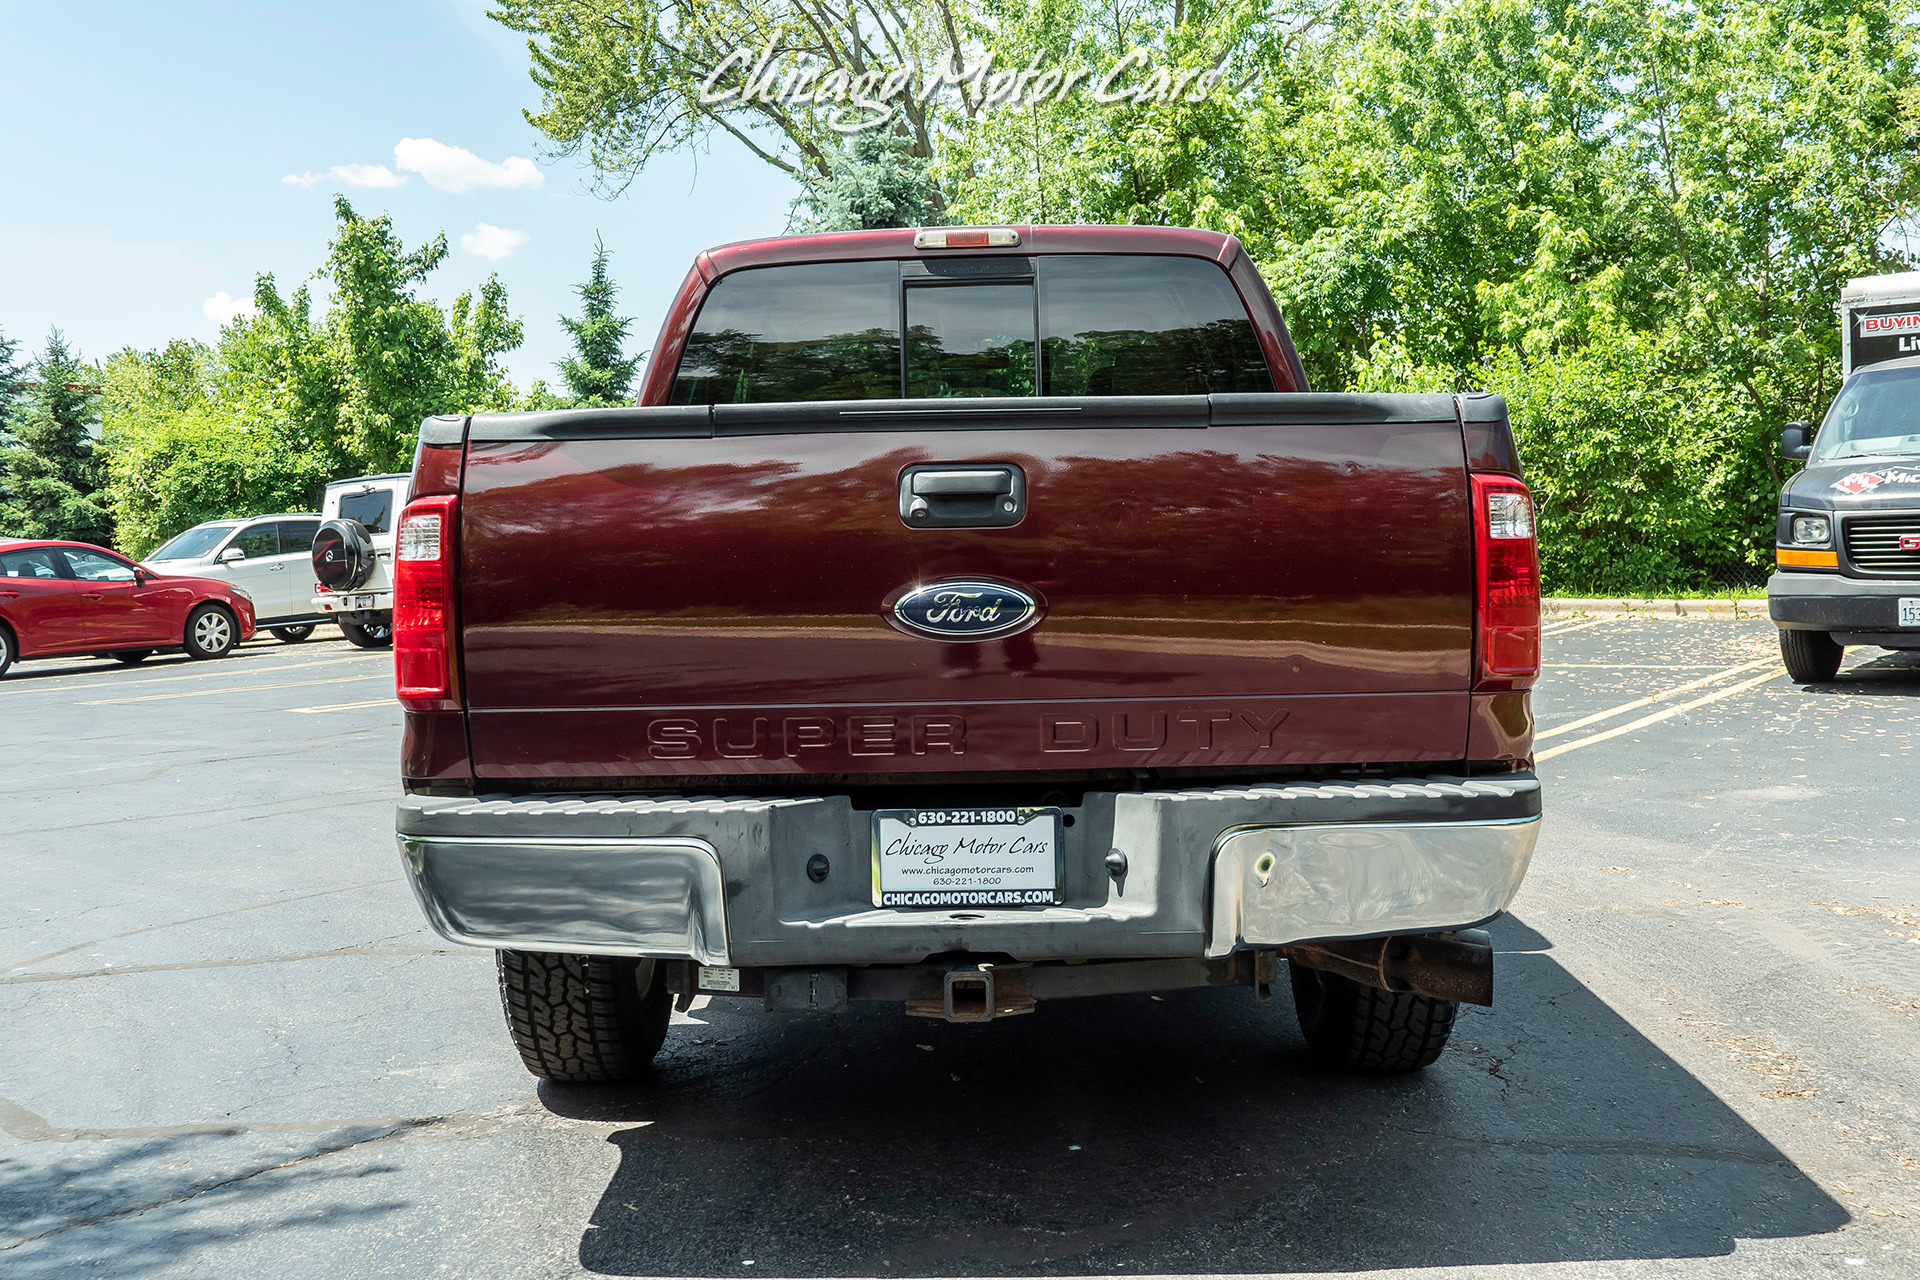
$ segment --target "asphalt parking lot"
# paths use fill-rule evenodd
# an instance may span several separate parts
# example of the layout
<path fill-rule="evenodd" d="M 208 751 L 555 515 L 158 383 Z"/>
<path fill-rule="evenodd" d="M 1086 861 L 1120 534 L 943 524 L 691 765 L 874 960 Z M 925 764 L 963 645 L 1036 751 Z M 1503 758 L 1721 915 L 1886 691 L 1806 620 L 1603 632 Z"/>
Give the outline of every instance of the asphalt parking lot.
<path fill-rule="evenodd" d="M 1578 620 L 1551 623 L 1538 706 L 1549 824 L 1513 916 L 1498 923 L 1499 1007 L 1467 1010 L 1449 1052 L 1421 1077 L 1356 1083 L 1308 1063 L 1284 995 L 1264 1005 L 1237 991 L 1087 1001 L 984 1027 L 946 1026 L 873 1009 L 828 1020 L 701 1003 L 677 1019 L 649 1090 L 536 1089 L 502 1030 L 490 954 L 449 948 L 427 932 L 401 879 L 390 833 L 399 709 L 389 699 L 389 660 L 322 635 L 299 647 L 256 641 L 222 663 L 28 662 L 0 683 L 0 1267 L 10 1276 L 813 1276 L 1349 1274 L 1435 1268 L 1434 1276 L 1920 1275 L 1920 655 L 1856 650 L 1834 684 L 1799 690 L 1785 680 L 1767 622 Z"/>

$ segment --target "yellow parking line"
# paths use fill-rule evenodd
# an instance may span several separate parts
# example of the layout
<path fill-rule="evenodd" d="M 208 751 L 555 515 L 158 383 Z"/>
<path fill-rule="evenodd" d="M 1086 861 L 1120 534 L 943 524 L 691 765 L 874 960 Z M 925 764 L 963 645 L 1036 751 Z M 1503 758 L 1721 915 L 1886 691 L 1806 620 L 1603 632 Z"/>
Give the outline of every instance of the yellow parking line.
<path fill-rule="evenodd" d="M 1770 656 L 1716 671 L 1711 674 L 1688 681 L 1651 695 L 1645 696 L 1540 732 L 1535 735 L 1536 741 L 1559 736 L 1679 695 L 1720 680 L 1765 666 L 1777 665 L 1779 659 Z"/>
<path fill-rule="evenodd" d="M 200 670 L 189 674 L 177 674 L 139 679 L 105 680 L 87 684 L 69 685 L 50 684 L 17 689 L 21 693 L 44 692 L 70 692 L 109 687 L 116 689 L 162 683 L 204 679 L 222 676 L 232 677 L 259 674 L 273 674 L 351 662 L 391 662 L 386 654 L 364 656 L 358 655 L 252 668 Z"/>
<path fill-rule="evenodd" d="M 227 694 L 296 687 L 308 687 L 377 679 L 391 679 L 390 672 L 383 672 L 321 680 L 264 684 L 216 689 L 206 689 L 163 694 L 84 701 L 74 704 L 84 706 L 109 705 Z"/>
<path fill-rule="evenodd" d="M 1559 624 L 1551 624 L 1542 631 L 1543 638 L 1563 635 L 1601 625 L 1616 620 L 1609 617 Z"/>
<path fill-rule="evenodd" d="M 1535 758 L 1538 763 L 1576 749 L 1621 736 L 1701 706 L 1727 698 L 1778 678 L 1786 673 L 1782 670 L 1774 670 L 1691 701 L 1674 706 L 1609 730 L 1565 743 L 1537 754 Z"/>
<path fill-rule="evenodd" d="M 314 714 L 396 705 L 396 700 L 391 697 L 374 700 L 286 709 L 294 713 L 305 714 Z"/>

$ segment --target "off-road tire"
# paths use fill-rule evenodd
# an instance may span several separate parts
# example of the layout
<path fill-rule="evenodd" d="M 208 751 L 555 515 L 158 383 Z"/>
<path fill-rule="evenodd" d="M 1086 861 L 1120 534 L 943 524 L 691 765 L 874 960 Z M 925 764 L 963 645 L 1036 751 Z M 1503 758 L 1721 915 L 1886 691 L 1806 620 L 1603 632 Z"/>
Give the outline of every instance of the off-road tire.
<path fill-rule="evenodd" d="M 364 649 L 378 649 L 392 647 L 392 623 L 370 625 L 342 621 L 337 624 L 343 635 L 351 644 Z"/>
<path fill-rule="evenodd" d="M 238 620 L 231 611 L 219 604 L 204 603 L 195 607 L 187 616 L 183 638 L 185 650 L 189 657 L 199 660 L 222 658 L 231 653 L 239 641 L 240 631 Z"/>
<path fill-rule="evenodd" d="M 1458 1009 L 1455 1002 L 1373 988 L 1333 974 L 1290 963 L 1290 977 L 1298 1020 L 1312 1053 L 1324 1063 L 1345 1071 L 1368 1074 L 1405 1073 L 1423 1068 L 1435 1061 L 1448 1043 Z"/>
<path fill-rule="evenodd" d="M 1782 658 L 1791 680 L 1799 684 L 1822 683 L 1833 680 L 1838 674 L 1845 648 L 1833 640 L 1830 634 L 1822 631 L 1784 630 L 1779 633 Z"/>
<path fill-rule="evenodd" d="M 294 644 L 308 640 L 315 630 L 315 624 L 308 623 L 270 628 L 271 634 L 283 643 Z"/>
<path fill-rule="evenodd" d="M 116 661 L 129 666 L 142 662 L 154 652 L 150 649 L 128 649 L 111 652 L 110 656 Z"/>
<path fill-rule="evenodd" d="M 605 1083 L 632 1079 L 645 1071 L 663 1043 L 671 1015 L 672 997 L 656 965 L 630 958 L 553 954 L 501 950 L 496 953 L 501 995 L 509 1031 L 528 1071 L 535 1076 L 563 1083 Z M 638 983 L 649 982 L 644 996 Z"/>

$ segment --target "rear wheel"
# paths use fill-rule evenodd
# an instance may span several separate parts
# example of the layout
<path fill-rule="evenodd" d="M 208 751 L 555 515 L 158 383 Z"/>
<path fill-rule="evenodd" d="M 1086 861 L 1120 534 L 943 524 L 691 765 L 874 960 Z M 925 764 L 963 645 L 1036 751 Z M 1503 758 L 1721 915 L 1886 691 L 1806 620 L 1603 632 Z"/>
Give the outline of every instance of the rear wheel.
<path fill-rule="evenodd" d="M 270 628 L 271 634 L 284 643 L 293 644 L 305 641 L 312 635 L 316 624 L 308 623 L 295 625 Z"/>
<path fill-rule="evenodd" d="M 220 605 L 208 603 L 198 606 L 189 614 L 185 629 L 185 649 L 189 656 L 196 659 L 210 659 L 223 657 L 230 653 L 238 639 L 238 627 L 233 615 Z"/>
<path fill-rule="evenodd" d="M 3 676 L 13 663 L 15 655 L 13 638 L 9 630 L 4 624 L 0 624 L 0 676 Z"/>
<path fill-rule="evenodd" d="M 345 638 L 357 647 L 372 649 L 391 647 L 392 642 L 392 628 L 390 622 L 363 624 L 342 621 L 337 624 Z"/>
<path fill-rule="evenodd" d="M 1312 1052 L 1326 1064 L 1348 1071 L 1371 1074 L 1403 1073 L 1420 1069 L 1436 1060 L 1449 1040 L 1457 1010 L 1456 1002 L 1373 988 L 1337 975 L 1290 963 L 1290 974 L 1298 1021 Z"/>
<path fill-rule="evenodd" d="M 145 649 L 131 649 L 127 650 L 114 651 L 110 656 L 115 660 L 125 665 L 136 665 L 152 655 L 153 650 Z"/>
<path fill-rule="evenodd" d="M 1780 646 L 1784 664 L 1791 679 L 1798 684 L 1821 683 L 1833 680 L 1838 673 L 1845 648 L 1833 640 L 1830 634 L 1818 631 L 1780 630 Z"/>
<path fill-rule="evenodd" d="M 621 957 L 566 955 L 501 950 L 496 953 L 501 995 L 510 1033 L 528 1071 L 535 1076 L 560 1082 L 589 1083 L 628 1080 L 644 1072 L 662 1045 L 671 1016 L 672 997 L 654 962 Z"/>

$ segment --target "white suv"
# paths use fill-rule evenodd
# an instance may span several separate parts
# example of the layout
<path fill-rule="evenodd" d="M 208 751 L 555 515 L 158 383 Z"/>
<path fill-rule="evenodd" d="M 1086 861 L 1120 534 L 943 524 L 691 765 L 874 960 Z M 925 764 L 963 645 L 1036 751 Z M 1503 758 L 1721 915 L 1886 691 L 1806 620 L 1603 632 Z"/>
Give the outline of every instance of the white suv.
<path fill-rule="evenodd" d="M 322 504 L 322 521 L 311 545 L 311 578 L 315 591 L 309 602 L 313 613 L 336 620 L 347 640 L 363 648 L 386 647 L 392 643 L 392 564 L 395 523 L 407 499 L 411 476 L 403 473 L 352 478 L 328 484 Z"/>
<path fill-rule="evenodd" d="M 181 533 L 145 559 L 167 573 L 226 580 L 247 593 L 254 603 L 259 630 L 270 630 L 282 642 L 295 643 L 308 639 L 323 615 L 311 605 L 311 548 L 322 518 L 314 513 L 285 513 L 247 518 L 207 522 Z"/>

